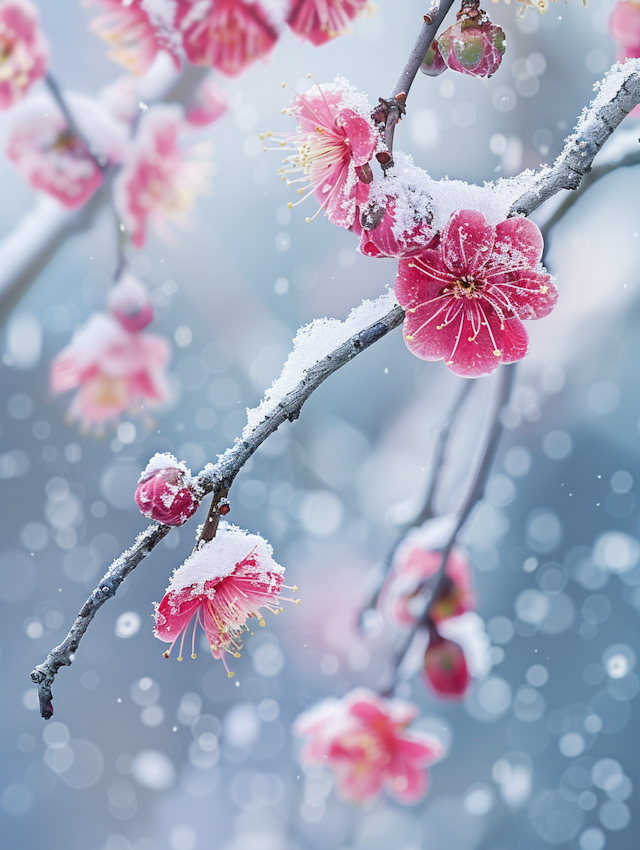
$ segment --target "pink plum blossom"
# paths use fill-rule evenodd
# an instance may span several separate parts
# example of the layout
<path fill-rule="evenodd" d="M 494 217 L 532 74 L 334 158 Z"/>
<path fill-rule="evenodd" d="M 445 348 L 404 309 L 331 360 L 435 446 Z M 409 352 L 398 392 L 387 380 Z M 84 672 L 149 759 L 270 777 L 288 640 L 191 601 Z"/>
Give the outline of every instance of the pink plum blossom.
<path fill-rule="evenodd" d="M 437 40 L 434 38 L 420 66 L 420 70 L 426 75 L 434 77 L 440 75 L 447 69 L 447 65 L 444 60 L 440 51 Z"/>
<path fill-rule="evenodd" d="M 110 57 L 133 73 L 139 75 L 145 73 L 151 66 L 159 51 L 164 50 L 170 54 L 176 67 L 180 68 L 179 52 L 180 46 L 180 37 L 174 28 L 175 6 L 174 0 L 98 0 L 110 11 L 93 19 L 91 26 L 95 33 L 111 46 Z"/>
<path fill-rule="evenodd" d="M 6 0 L 0 3 L 0 109 L 8 109 L 23 99 L 33 84 L 45 75 L 49 52 L 47 44 L 40 28 L 38 10 L 29 0 Z"/>
<path fill-rule="evenodd" d="M 427 601 L 422 591 L 423 587 L 433 588 L 429 581 L 436 576 L 442 563 L 442 554 L 438 550 L 446 541 L 438 537 L 438 520 L 430 520 L 421 528 L 408 533 L 395 552 L 392 571 L 384 591 L 388 610 L 393 620 L 402 626 L 413 626 L 423 612 Z M 463 549 L 454 546 L 448 558 L 444 581 L 438 590 L 437 595 L 430 603 L 430 617 L 436 623 L 448 618 L 455 617 L 472 610 L 475 606 L 468 556 Z"/>
<path fill-rule="evenodd" d="M 284 569 L 273 560 L 271 547 L 262 537 L 247 532 L 222 521 L 213 540 L 199 544 L 183 565 L 174 571 L 166 593 L 156 609 L 154 634 L 161 640 L 172 644 L 164 654 L 168 658 L 176 641 L 181 638 L 178 660 L 182 660 L 182 650 L 188 625 L 194 620 L 191 655 L 195 658 L 195 632 L 198 623 L 203 627 L 214 659 L 222 658 L 226 668 L 225 652 L 238 658 L 243 632 L 248 631 L 246 620 L 252 618 L 265 625 L 260 609 L 265 608 L 275 613 L 280 610 L 280 592 L 283 586 Z"/>
<path fill-rule="evenodd" d="M 208 65 L 228 76 L 237 76 L 257 60 L 267 58 L 278 38 L 278 31 L 263 6 L 253 0 L 200 0 L 196 2 L 189 0 L 178 0 L 177 24 L 182 35 L 184 50 L 189 62 L 198 65 Z"/>
<path fill-rule="evenodd" d="M 612 38 L 621 48 L 622 58 L 632 57 L 637 58 L 640 54 L 640 2 L 636 0 L 618 0 L 611 13 L 609 20 L 609 30 Z"/>
<path fill-rule="evenodd" d="M 290 10 L 286 19 L 288 25 L 300 38 L 318 46 L 337 36 L 344 34 L 348 29 L 351 22 L 360 15 L 369 0 L 293 0 Z"/>
<path fill-rule="evenodd" d="M 169 397 L 165 371 L 169 357 L 169 345 L 163 337 L 146 333 L 130 333 L 113 317 L 104 313 L 95 313 L 74 335 L 68 346 L 56 356 L 51 365 L 50 384 L 52 392 L 57 394 L 79 388 L 68 411 L 71 420 L 79 420 L 82 428 L 87 431 L 101 432 L 108 423 L 115 421 L 125 412 L 136 413 L 144 412 L 166 401 Z"/>
<path fill-rule="evenodd" d="M 207 126 L 215 122 L 224 115 L 228 108 L 227 98 L 210 77 L 206 77 L 197 90 L 194 102 L 187 111 L 186 118 L 187 122 L 198 127 Z"/>
<path fill-rule="evenodd" d="M 143 515 L 148 518 L 172 526 L 182 525 L 196 512 L 199 502 L 194 490 L 191 474 L 185 465 L 169 454 L 156 454 L 149 462 L 141 476 L 135 494 L 135 500 Z"/>
<path fill-rule="evenodd" d="M 167 238 L 170 232 L 167 225 L 171 222 L 184 225 L 186 213 L 193 203 L 196 196 L 206 190 L 206 178 L 210 170 L 209 164 L 195 160 L 186 160 L 178 144 L 178 134 L 182 124 L 182 112 L 178 106 L 157 105 L 150 108 L 144 115 L 141 121 L 129 155 L 114 184 L 114 202 L 134 245 L 139 248 L 144 245 L 147 231 L 147 222 L 151 222 L 159 233 Z"/>
<path fill-rule="evenodd" d="M 309 184 L 307 193 L 302 200 L 314 194 L 330 221 L 339 226 L 349 228 L 356 222 L 357 208 L 366 201 L 369 195 L 370 169 L 368 165 L 380 140 L 370 116 L 372 110 L 365 97 L 359 94 L 342 79 L 337 84 L 317 86 L 302 95 L 296 95 L 289 112 L 298 120 L 297 132 L 287 136 L 280 146 L 297 151 L 286 159 L 287 165 L 281 171 L 283 178 L 292 173 L 301 172 L 303 176 L 289 183 L 304 182 Z M 306 189 L 300 188 L 298 192 L 302 195 Z"/>
<path fill-rule="evenodd" d="M 460 645 L 451 640 L 441 636 L 435 627 L 431 624 L 429 645 L 426 650 L 424 664 L 426 681 L 437 696 L 447 699 L 460 700 L 464 698 L 470 681 L 469 673 L 464 653 Z"/>
<path fill-rule="evenodd" d="M 72 134 L 68 129 L 65 119 L 52 99 L 45 95 L 31 98 L 14 111 L 9 132 L 6 150 L 7 156 L 33 187 L 51 195 L 67 208 L 76 208 L 85 203 L 103 182 L 102 171 L 95 159 L 98 154 L 104 163 L 122 161 L 128 145 L 126 128 L 112 117 L 100 104 L 81 95 L 67 93 L 66 98 L 79 128 L 91 146 L 91 153 L 85 142 Z"/>
<path fill-rule="evenodd" d="M 368 257 L 412 257 L 420 254 L 437 243 L 438 235 L 430 226 L 430 220 L 424 219 L 420 222 L 411 222 L 407 228 L 396 214 L 396 202 L 392 197 L 388 197 L 383 204 L 367 204 L 360 212 L 360 238 L 359 251 Z"/>
<path fill-rule="evenodd" d="M 443 756 L 443 747 L 437 739 L 425 733 L 406 729 L 408 724 L 419 716 L 417 706 L 399 699 L 384 699 L 363 687 L 350 692 L 340 699 L 333 698 L 327 699 L 298 717 L 293 730 L 296 735 L 305 737 L 306 741 L 301 756 L 303 763 L 326 765 L 333 771 L 339 791 L 347 800 L 360 803 L 368 802 L 379 796 L 383 789 L 402 802 L 409 803 L 418 801 L 426 792 L 428 784 L 426 766 Z"/>
<path fill-rule="evenodd" d="M 525 356 L 528 346 L 528 338 L 521 320 L 542 318 L 551 312 L 557 300 L 557 288 L 540 264 L 543 247 L 542 234 L 534 223 L 524 218 L 512 218 L 493 226 L 488 224 L 481 213 L 471 210 L 463 210 L 453 214 L 443 230 L 440 245 L 413 258 L 400 260 L 395 286 L 396 298 L 405 309 L 404 338 L 410 351 L 424 360 L 443 360 L 454 373 L 468 377 L 476 377 L 493 372 L 500 363 L 514 362 Z"/>
<path fill-rule="evenodd" d="M 142 330 L 153 320 L 153 309 L 148 291 L 142 282 L 126 271 L 111 290 L 108 299 L 108 306 L 114 316 L 126 331 L 135 332 Z"/>

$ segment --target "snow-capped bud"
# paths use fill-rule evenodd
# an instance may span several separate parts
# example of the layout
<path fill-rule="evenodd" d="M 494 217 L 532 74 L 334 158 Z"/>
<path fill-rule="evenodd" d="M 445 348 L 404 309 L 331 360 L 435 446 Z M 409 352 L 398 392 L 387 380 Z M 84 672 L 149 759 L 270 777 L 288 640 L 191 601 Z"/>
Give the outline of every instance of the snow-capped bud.
<path fill-rule="evenodd" d="M 143 515 L 164 524 L 175 526 L 183 524 L 195 513 L 199 503 L 194 491 L 190 472 L 185 465 L 168 453 L 154 455 L 142 474 L 135 493 L 135 500 Z"/>
<path fill-rule="evenodd" d="M 447 68 L 446 64 L 439 49 L 438 42 L 434 39 L 425 56 L 420 67 L 423 74 L 434 77 L 438 76 L 444 72 Z"/>
<path fill-rule="evenodd" d="M 458 644 L 441 636 L 433 625 L 430 629 L 430 640 L 425 655 L 424 663 L 425 667 L 425 679 L 437 696 L 447 699 L 461 700 L 465 695 L 470 679 L 464 652 Z"/>
<path fill-rule="evenodd" d="M 139 332 L 153 320 L 153 310 L 149 295 L 145 287 L 139 280 L 129 273 L 124 273 L 109 294 L 108 305 L 113 315 L 124 329 L 131 332 Z"/>
<path fill-rule="evenodd" d="M 491 77 L 500 66 L 505 50 L 505 35 L 503 30 L 489 20 L 485 13 L 474 6 L 469 8 L 463 6 L 456 23 L 443 32 L 438 39 L 438 46 L 445 64 L 452 70 L 477 77 Z"/>

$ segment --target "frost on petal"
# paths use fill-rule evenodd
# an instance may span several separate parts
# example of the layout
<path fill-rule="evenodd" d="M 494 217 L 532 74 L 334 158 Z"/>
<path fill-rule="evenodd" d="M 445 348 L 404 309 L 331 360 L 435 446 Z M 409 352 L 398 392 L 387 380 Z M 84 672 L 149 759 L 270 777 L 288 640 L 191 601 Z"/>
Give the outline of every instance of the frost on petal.
<path fill-rule="evenodd" d="M 150 519 L 172 526 L 183 525 L 195 512 L 199 503 L 195 493 L 190 473 L 170 455 L 160 455 L 156 454 L 145 470 L 135 491 L 135 500 L 143 515 Z M 157 467 L 165 458 L 169 465 Z"/>
<path fill-rule="evenodd" d="M 0 4 L 0 109 L 8 109 L 23 99 L 33 84 L 45 75 L 49 53 L 48 46 L 40 28 L 38 9 L 28 0 L 6 0 Z"/>
<path fill-rule="evenodd" d="M 359 688 L 338 699 L 328 699 L 302 714 L 293 726 L 294 734 L 305 737 L 306 742 L 302 752 L 303 763 L 325 765 L 333 771 L 340 794 L 351 802 L 367 803 L 375 799 L 384 789 L 403 802 L 415 802 L 426 791 L 426 766 L 443 755 L 442 745 L 434 737 L 407 729 L 407 725 L 418 716 L 417 706 L 398 699 L 385 699 L 364 688 Z"/>
<path fill-rule="evenodd" d="M 116 207 L 136 247 L 143 247 L 149 221 L 162 236 L 170 237 L 169 223 L 185 226 L 185 214 L 193 204 L 197 195 L 205 191 L 211 164 L 193 159 L 187 159 L 178 144 L 178 135 L 182 121 L 182 111 L 176 106 L 159 105 L 150 108 L 142 118 L 128 157 L 114 184 L 114 198 Z"/>
<path fill-rule="evenodd" d="M 267 58 L 278 38 L 278 32 L 261 4 L 250 0 L 195 0 L 178 0 L 177 24 L 189 62 L 198 65 L 208 65 L 228 76 L 237 76 L 257 60 Z"/>
<path fill-rule="evenodd" d="M 101 432 L 107 424 L 117 419 L 125 412 L 144 413 L 169 399 L 169 391 L 165 373 L 170 354 L 169 345 L 163 337 L 146 333 L 132 333 L 127 331 L 112 317 L 103 313 L 95 313 L 74 335 L 69 345 L 55 357 L 51 364 L 50 387 L 55 394 L 78 388 L 68 414 L 72 420 L 79 420 L 83 430 Z"/>
<path fill-rule="evenodd" d="M 174 571 L 165 595 L 156 610 L 155 636 L 173 644 L 181 635 L 180 658 L 186 630 L 193 618 L 203 627 L 213 656 L 220 659 L 225 652 L 237 656 L 242 647 L 241 638 L 248 618 L 256 618 L 263 624 L 261 608 L 278 612 L 284 573 L 284 569 L 273 560 L 271 547 L 263 538 L 221 521 L 215 539 L 200 544 L 182 566 Z M 192 642 L 192 652 L 194 656 L 195 627 Z M 169 656 L 170 648 L 164 655 Z"/>
<path fill-rule="evenodd" d="M 286 20 L 288 25 L 299 38 L 318 46 L 348 31 L 349 25 L 366 7 L 368 0 L 293 0 L 289 13 Z"/>
<path fill-rule="evenodd" d="M 297 172 L 303 173 L 300 178 L 289 183 L 309 182 L 307 194 L 303 188 L 297 190 L 304 195 L 303 200 L 314 195 L 330 221 L 338 226 L 350 228 L 354 223 L 358 209 L 369 197 L 369 186 L 361 170 L 371 159 L 379 143 L 379 137 L 371 117 L 372 109 L 365 96 L 357 92 L 344 80 L 339 77 L 333 85 L 316 86 L 301 96 L 296 95 L 290 107 L 291 114 L 296 117 L 298 125 L 296 133 L 285 134 L 279 150 L 292 151 L 281 171 L 284 179 Z"/>
<path fill-rule="evenodd" d="M 427 360 L 444 359 L 446 364 L 454 373 L 469 377 L 477 377 L 493 372 L 501 362 L 515 362 L 527 353 L 527 336 L 520 320 L 540 318 L 548 314 L 555 305 L 558 296 L 555 284 L 538 263 L 543 243 L 538 228 L 532 223 L 517 218 L 490 226 L 481 213 L 471 210 L 461 210 L 453 214 L 443 231 L 438 247 L 400 262 L 395 286 L 396 296 L 405 310 L 404 335 L 408 348 L 417 356 Z"/>

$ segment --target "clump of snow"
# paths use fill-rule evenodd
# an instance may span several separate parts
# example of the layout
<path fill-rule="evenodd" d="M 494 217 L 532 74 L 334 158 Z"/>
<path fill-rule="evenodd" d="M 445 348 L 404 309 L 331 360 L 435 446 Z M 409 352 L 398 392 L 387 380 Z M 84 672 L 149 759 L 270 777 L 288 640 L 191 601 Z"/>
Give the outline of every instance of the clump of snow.
<path fill-rule="evenodd" d="M 442 636 L 459 644 L 463 650 L 469 671 L 474 677 L 479 678 L 487 676 L 492 667 L 491 654 L 491 642 L 486 632 L 484 620 L 475 612 L 467 612 L 458 616 L 445 619 L 438 623 L 438 631 Z"/>
<path fill-rule="evenodd" d="M 443 549 L 448 543 L 455 529 L 457 522 L 457 515 L 452 513 L 429 519 L 419 527 L 410 529 L 397 548 L 394 554 L 394 564 L 398 564 L 404 561 L 411 551 L 417 548 L 427 551 L 437 551 Z"/>
<path fill-rule="evenodd" d="M 323 92 L 337 92 L 341 94 L 340 108 L 349 109 L 365 119 L 374 127 L 374 125 L 371 117 L 373 109 L 367 94 L 358 91 L 355 86 L 351 85 L 347 79 L 337 74 L 333 84 L 324 84 L 320 87 Z"/>
<path fill-rule="evenodd" d="M 394 151 L 394 167 L 388 171 L 388 178 L 384 181 L 377 181 L 380 187 L 372 188 L 372 197 L 378 192 L 385 193 L 385 183 L 389 183 L 391 191 L 400 201 L 396 215 L 394 234 L 410 231 L 416 224 L 413 204 L 416 199 L 431 199 L 432 220 L 431 225 L 434 230 L 441 230 L 455 212 L 465 209 L 475 210 L 482 213 L 487 223 L 494 226 L 507 218 L 512 204 L 530 188 L 534 174 L 528 171 L 515 178 L 477 185 L 451 179 L 434 180 L 425 171 L 414 165 L 413 158 L 399 151 Z"/>
<path fill-rule="evenodd" d="M 177 593 L 190 587 L 194 595 L 205 593 L 205 583 L 217 578 L 224 578 L 232 574 L 240 563 L 251 554 L 256 562 L 256 572 L 268 582 L 275 577 L 284 575 L 284 568 L 274 561 L 272 548 L 265 539 L 260 536 L 223 521 L 219 526 L 216 536 L 198 547 L 183 564 L 174 571 L 167 588 L 167 593 L 172 592 Z"/>
<path fill-rule="evenodd" d="M 575 128 L 575 133 L 579 136 L 585 132 L 594 113 L 611 101 L 618 95 L 624 84 L 634 76 L 638 78 L 635 82 L 640 82 L 640 59 L 628 59 L 623 63 L 617 63 L 609 70 L 602 80 L 595 83 L 593 88 L 598 93 L 589 106 L 585 108 Z"/>
<path fill-rule="evenodd" d="M 146 467 L 139 478 L 139 483 L 146 481 L 162 470 L 172 468 L 182 471 L 185 477 L 185 485 L 191 478 L 191 472 L 184 462 L 180 461 L 171 453 L 156 453 L 149 461 Z"/>
<path fill-rule="evenodd" d="M 274 411 L 284 398 L 300 384 L 308 370 L 358 333 L 380 321 L 397 303 L 394 294 L 389 291 L 374 301 L 366 300 L 359 306 L 353 309 L 345 321 L 325 318 L 317 319 L 299 329 L 293 341 L 293 348 L 283 368 L 281 375 L 266 392 L 258 407 L 247 410 L 247 423 L 242 434 L 242 439 L 248 439 L 257 426 Z"/>

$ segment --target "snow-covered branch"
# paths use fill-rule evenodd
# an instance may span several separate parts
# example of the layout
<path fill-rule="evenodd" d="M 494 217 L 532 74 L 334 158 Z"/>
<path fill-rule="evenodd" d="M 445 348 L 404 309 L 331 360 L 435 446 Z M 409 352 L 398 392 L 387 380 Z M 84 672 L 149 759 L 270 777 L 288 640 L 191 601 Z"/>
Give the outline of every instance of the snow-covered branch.
<path fill-rule="evenodd" d="M 640 102 L 640 59 L 627 59 L 624 64 L 615 64 L 596 87 L 598 92 L 596 97 L 583 112 L 573 132 L 566 140 L 563 150 L 552 166 L 545 166 L 534 175 L 528 189 L 511 207 L 510 214 L 528 216 L 543 203 L 562 190 L 574 190 L 579 187 L 585 175 L 590 172 L 594 159 L 604 144 L 621 122 Z"/>
<path fill-rule="evenodd" d="M 219 458 L 217 464 L 210 464 L 195 478 L 195 486 L 202 496 L 212 492 L 215 500 L 230 487 L 239 471 L 264 441 L 285 422 L 297 419 L 304 403 L 329 376 L 402 323 L 404 312 L 390 292 L 373 302 L 365 302 L 351 313 L 345 322 L 334 320 L 317 320 L 299 331 L 292 351 L 280 377 L 266 393 L 259 407 L 248 411 L 248 421 L 241 438 Z M 132 547 L 113 562 L 83 607 L 64 641 L 50 652 L 45 661 L 32 671 L 31 678 L 38 686 L 41 716 L 47 720 L 53 715 L 52 686 L 59 669 L 72 663 L 72 657 L 97 610 L 116 593 L 123 580 L 169 532 L 170 526 L 153 522 L 139 535 Z"/>

